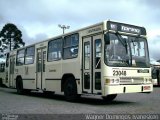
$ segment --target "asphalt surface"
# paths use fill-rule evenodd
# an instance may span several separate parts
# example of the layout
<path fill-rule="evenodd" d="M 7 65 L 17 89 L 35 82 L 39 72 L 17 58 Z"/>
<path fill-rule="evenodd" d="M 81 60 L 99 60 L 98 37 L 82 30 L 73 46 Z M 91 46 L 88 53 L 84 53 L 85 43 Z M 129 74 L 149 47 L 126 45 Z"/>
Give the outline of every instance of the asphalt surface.
<path fill-rule="evenodd" d="M 69 102 L 65 101 L 65 99 L 63 95 L 45 95 L 42 93 L 37 93 L 33 92 L 29 94 L 25 95 L 18 95 L 14 89 L 4 88 L 0 87 L 0 114 L 159 114 L 160 112 L 160 88 L 156 87 L 152 93 L 148 94 L 140 93 L 128 94 L 124 94 L 118 95 L 116 99 L 112 102 L 111 103 L 107 103 L 100 98 L 102 97 L 92 96 L 83 96 L 78 100 L 75 102 Z"/>

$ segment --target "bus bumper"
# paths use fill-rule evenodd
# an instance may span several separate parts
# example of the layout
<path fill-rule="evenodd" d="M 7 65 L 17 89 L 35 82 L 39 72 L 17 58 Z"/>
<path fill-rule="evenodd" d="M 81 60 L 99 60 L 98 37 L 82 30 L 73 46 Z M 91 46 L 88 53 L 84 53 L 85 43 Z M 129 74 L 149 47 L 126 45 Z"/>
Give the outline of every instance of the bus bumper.
<path fill-rule="evenodd" d="M 146 93 L 154 91 L 153 90 L 153 84 L 146 84 L 144 85 L 105 85 L 104 89 L 104 93 L 103 96 L 105 96 L 111 94 L 115 94 L 130 93 L 145 93 L 146 91 Z"/>

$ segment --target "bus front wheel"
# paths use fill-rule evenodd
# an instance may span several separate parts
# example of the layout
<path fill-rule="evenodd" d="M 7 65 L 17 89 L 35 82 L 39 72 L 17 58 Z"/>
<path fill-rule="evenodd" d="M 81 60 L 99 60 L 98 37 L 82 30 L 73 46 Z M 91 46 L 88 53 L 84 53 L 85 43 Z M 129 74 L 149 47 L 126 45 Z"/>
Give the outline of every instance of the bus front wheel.
<path fill-rule="evenodd" d="M 77 98 L 78 97 L 77 92 L 77 87 L 76 82 L 73 77 L 69 77 L 66 81 L 65 83 L 64 90 L 64 94 L 67 101 L 75 101 Z"/>
<path fill-rule="evenodd" d="M 113 101 L 116 97 L 118 95 L 116 94 L 112 94 L 110 95 L 104 96 L 102 97 L 104 101 L 109 102 Z"/>

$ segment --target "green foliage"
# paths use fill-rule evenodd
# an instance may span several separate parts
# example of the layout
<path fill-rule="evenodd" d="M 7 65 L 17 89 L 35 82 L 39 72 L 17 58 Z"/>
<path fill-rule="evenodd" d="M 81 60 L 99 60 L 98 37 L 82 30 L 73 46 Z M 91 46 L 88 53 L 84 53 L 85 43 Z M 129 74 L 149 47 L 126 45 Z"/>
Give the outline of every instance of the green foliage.
<path fill-rule="evenodd" d="M 2 53 L 6 51 L 10 51 L 21 47 L 25 45 L 25 44 L 22 39 L 22 34 L 20 30 L 16 27 L 17 26 L 11 23 L 9 23 L 5 25 L 2 29 L 0 33 L 0 50 Z"/>

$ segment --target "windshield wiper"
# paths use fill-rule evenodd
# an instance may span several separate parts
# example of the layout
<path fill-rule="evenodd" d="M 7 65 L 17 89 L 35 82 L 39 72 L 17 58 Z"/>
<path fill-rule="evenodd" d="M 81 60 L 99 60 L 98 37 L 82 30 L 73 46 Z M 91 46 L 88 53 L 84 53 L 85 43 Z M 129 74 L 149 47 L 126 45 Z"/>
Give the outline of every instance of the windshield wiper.
<path fill-rule="evenodd" d="M 122 38 L 122 37 L 117 31 L 116 36 L 117 36 L 119 41 L 121 42 L 124 47 L 125 47 L 127 53 L 127 43 L 126 39 Z"/>
<path fill-rule="evenodd" d="M 128 53 L 127 47 L 127 43 L 126 39 L 121 36 L 117 31 L 116 33 L 116 37 L 117 35 L 118 39 L 122 44 L 125 48 L 127 53 Z M 128 65 L 129 65 L 129 61 L 133 60 L 132 59 L 132 57 L 127 58 L 127 57 L 124 59 L 122 60 Z"/>
<path fill-rule="evenodd" d="M 126 40 L 120 36 L 118 32 L 117 31 L 116 35 L 122 44 L 125 48 L 127 47 Z"/>

